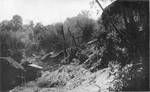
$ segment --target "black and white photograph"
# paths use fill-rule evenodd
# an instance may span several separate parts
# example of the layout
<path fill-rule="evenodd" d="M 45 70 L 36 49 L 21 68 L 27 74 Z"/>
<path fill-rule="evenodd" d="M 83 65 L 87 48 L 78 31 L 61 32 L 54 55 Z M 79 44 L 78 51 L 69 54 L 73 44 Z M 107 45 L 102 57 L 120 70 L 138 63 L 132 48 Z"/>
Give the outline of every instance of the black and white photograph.
<path fill-rule="evenodd" d="M 150 77 L 149 58 L 149 24 L 150 20 L 149 15 L 150 12 L 149 7 L 149 0 L 0 0 L 0 92 L 150 92 L 149 77 Z"/>

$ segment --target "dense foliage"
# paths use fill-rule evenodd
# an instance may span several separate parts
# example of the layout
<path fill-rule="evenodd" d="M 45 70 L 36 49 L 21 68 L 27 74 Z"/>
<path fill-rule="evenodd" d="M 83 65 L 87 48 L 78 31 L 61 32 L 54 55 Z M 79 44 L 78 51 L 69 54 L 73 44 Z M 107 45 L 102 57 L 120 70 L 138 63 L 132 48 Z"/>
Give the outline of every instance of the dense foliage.
<path fill-rule="evenodd" d="M 107 34 L 105 38 L 106 43 L 106 47 L 105 58 L 109 59 L 111 60 L 105 60 L 104 62 L 112 60 L 118 60 L 116 61 L 121 62 L 122 65 L 125 65 L 129 63 L 138 64 L 136 63 L 141 63 L 144 69 L 144 73 L 142 78 L 133 79 L 132 84 L 132 85 L 137 84 L 137 85 L 133 87 L 133 89 L 139 90 L 143 89 L 144 90 L 148 88 L 149 64 L 149 58 L 148 60 L 149 54 L 149 17 L 148 13 L 149 11 L 148 6 L 148 2 L 146 1 L 140 1 L 134 2 L 136 1 L 129 1 L 131 2 L 124 0 L 117 0 L 117 1 L 113 3 L 105 9 L 102 15 L 102 23 L 107 31 Z M 137 81 L 141 81 L 140 83 L 138 82 Z M 132 88 L 129 89 L 130 91 Z"/>

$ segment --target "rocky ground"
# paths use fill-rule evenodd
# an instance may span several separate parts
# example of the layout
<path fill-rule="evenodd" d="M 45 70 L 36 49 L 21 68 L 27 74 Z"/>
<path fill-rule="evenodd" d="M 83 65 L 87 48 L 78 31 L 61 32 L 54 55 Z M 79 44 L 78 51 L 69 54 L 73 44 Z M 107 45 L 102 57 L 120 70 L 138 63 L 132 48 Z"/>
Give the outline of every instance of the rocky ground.
<path fill-rule="evenodd" d="M 41 77 L 34 81 L 29 82 L 15 88 L 10 91 L 11 92 L 104 92 L 115 91 L 121 89 L 121 87 L 125 86 L 123 82 L 122 83 L 122 78 L 119 77 L 120 73 L 121 75 L 119 68 L 120 67 L 119 64 L 113 65 L 113 67 L 110 66 L 108 67 L 93 73 L 86 69 L 81 65 L 75 65 L 71 64 L 69 65 L 65 65 L 61 67 L 55 71 L 51 72 L 47 71 L 43 72 Z M 133 65 L 131 64 L 130 64 L 121 69 L 131 69 L 129 68 Z M 125 76 L 127 75 L 129 74 L 125 74 Z M 123 74 L 122 75 L 123 77 Z M 129 80 L 129 77 L 128 78 Z"/>

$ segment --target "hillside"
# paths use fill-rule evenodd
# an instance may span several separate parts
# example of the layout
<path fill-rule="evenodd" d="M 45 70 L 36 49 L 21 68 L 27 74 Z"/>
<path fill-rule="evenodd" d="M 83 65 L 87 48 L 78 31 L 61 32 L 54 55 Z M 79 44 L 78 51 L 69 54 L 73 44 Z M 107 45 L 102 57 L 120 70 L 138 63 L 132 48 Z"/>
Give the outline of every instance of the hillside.
<path fill-rule="evenodd" d="M 2 91 L 17 92 L 107 92 L 114 91 L 112 92 L 125 91 L 146 91 L 150 90 L 149 87 L 149 14 L 148 1 L 143 1 L 139 0 L 135 1 L 121 0 L 117 0 L 112 2 L 108 7 L 104 8 L 101 16 L 98 20 L 94 20 L 89 17 L 88 11 L 85 11 L 74 17 L 68 18 L 65 22 L 48 25 L 44 26 L 42 23 L 38 23 L 35 25 L 32 23 L 26 25 L 22 24 L 22 20 L 20 16 L 16 15 L 9 21 L 5 21 L 1 22 L 0 27 L 0 44 L 1 48 L 0 59 L 5 63 L 1 63 L 3 67 L 2 71 L 5 76 L 2 76 L 3 82 L 3 87 Z M 17 71 L 18 69 L 23 71 Z M 96 0 L 96 5 L 98 2 Z M 7 82 L 8 82 L 9 80 L 9 86 Z"/>

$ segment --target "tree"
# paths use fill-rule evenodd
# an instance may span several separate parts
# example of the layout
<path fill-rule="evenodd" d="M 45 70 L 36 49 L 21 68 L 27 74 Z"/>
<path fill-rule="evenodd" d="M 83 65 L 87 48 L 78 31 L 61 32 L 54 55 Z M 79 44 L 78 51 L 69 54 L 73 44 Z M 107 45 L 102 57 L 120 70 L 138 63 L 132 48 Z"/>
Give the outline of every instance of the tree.
<path fill-rule="evenodd" d="M 1 22 L 0 25 L 0 31 L 10 31 L 12 29 L 10 21 L 6 20 L 5 20 Z"/>
<path fill-rule="evenodd" d="M 83 13 L 83 12 L 78 15 L 78 16 L 70 18 L 65 21 L 65 24 L 69 27 L 70 31 L 74 36 L 76 40 L 77 44 L 80 44 L 84 42 L 87 42 L 92 39 L 93 36 L 92 35 L 95 30 L 96 30 L 95 27 L 96 23 L 92 18 L 91 20 L 88 16 L 90 15 L 86 15 L 89 13 Z"/>
<path fill-rule="evenodd" d="M 37 23 L 35 26 L 33 31 L 35 36 L 39 34 L 40 34 L 40 31 L 41 33 L 43 29 L 43 25 L 41 23 Z"/>
<path fill-rule="evenodd" d="M 23 20 L 21 16 L 17 15 L 14 15 L 11 21 L 10 21 L 13 29 L 11 29 L 15 32 L 21 29 L 22 29 Z"/>
<path fill-rule="evenodd" d="M 10 32 L 4 31 L 0 31 L 0 57 L 11 57 L 18 62 L 20 62 L 20 61 L 22 58 L 22 50 L 24 47 L 24 43 L 21 42 L 19 38 L 18 40 L 15 35 L 14 35 Z"/>

